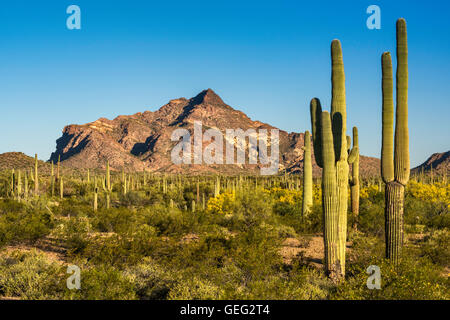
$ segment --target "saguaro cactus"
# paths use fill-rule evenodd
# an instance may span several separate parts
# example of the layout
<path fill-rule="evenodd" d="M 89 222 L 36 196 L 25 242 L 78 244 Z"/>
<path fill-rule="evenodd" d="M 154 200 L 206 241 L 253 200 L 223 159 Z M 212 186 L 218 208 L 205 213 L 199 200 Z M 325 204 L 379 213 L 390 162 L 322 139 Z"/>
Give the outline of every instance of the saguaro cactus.
<path fill-rule="evenodd" d="M 60 199 L 62 200 L 64 195 L 63 186 L 63 177 L 60 177 Z"/>
<path fill-rule="evenodd" d="M 96 185 L 94 189 L 94 194 L 93 209 L 95 211 L 97 211 L 98 207 L 98 188 Z"/>
<path fill-rule="evenodd" d="M 385 52 L 382 56 L 382 91 L 383 95 L 382 118 L 382 141 L 381 164 L 382 177 L 385 184 L 385 227 L 386 257 L 397 264 L 401 255 L 403 243 L 403 227 L 404 193 L 405 187 L 409 179 L 410 170 L 409 149 L 408 112 L 407 93 L 408 87 L 407 40 L 406 21 L 400 18 L 397 22 L 397 71 L 396 86 L 397 88 L 395 138 L 393 139 L 394 129 L 393 81 L 392 63 L 390 52 Z M 395 141 L 395 147 L 393 144 L 393 140 Z"/>
<path fill-rule="evenodd" d="M 111 190 L 110 172 L 110 168 L 109 161 L 107 161 L 106 168 L 106 187 L 108 192 L 112 191 Z"/>
<path fill-rule="evenodd" d="M 359 212 L 359 198 L 360 194 L 359 173 L 359 148 L 358 129 L 355 127 L 353 127 L 353 146 L 357 148 L 358 151 L 356 153 L 355 158 L 352 164 L 352 176 L 350 180 L 351 196 L 351 207 L 352 213 L 354 217 L 354 223 L 353 228 L 357 231 L 357 219 Z"/>
<path fill-rule="evenodd" d="M 34 190 L 35 194 L 38 194 L 39 189 L 38 172 L 38 161 L 37 154 L 35 154 L 34 174 Z"/>
<path fill-rule="evenodd" d="M 58 155 L 57 168 L 57 175 L 56 179 L 58 180 L 60 176 L 60 155 Z"/>
<path fill-rule="evenodd" d="M 311 207 L 313 205 L 312 180 L 312 173 L 311 150 L 311 141 L 310 132 L 306 130 L 304 137 L 304 145 L 303 149 L 304 151 L 303 166 L 304 164 L 303 173 L 303 201 L 302 212 L 303 218 L 310 213 Z"/>
<path fill-rule="evenodd" d="M 22 171 L 18 170 L 17 181 L 17 198 L 20 203 L 22 192 L 22 187 L 21 176 L 21 172 Z"/>
<path fill-rule="evenodd" d="M 345 77 L 341 45 L 339 40 L 333 40 L 331 46 L 332 70 L 332 89 L 331 116 L 327 111 L 322 112 L 320 100 L 315 97 L 311 102 L 311 118 L 313 139 L 316 162 L 323 170 L 322 186 L 323 192 L 324 236 L 325 260 L 325 269 L 330 278 L 338 280 L 345 275 L 345 257 L 347 226 L 349 163 L 353 162 L 357 148 L 353 148 L 349 155 L 347 146 L 346 121 Z"/>

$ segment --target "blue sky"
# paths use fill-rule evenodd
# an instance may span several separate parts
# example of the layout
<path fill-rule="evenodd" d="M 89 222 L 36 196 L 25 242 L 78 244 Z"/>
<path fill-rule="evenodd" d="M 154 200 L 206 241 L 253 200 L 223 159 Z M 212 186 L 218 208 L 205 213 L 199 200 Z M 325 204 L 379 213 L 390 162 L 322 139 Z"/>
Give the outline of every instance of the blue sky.
<path fill-rule="evenodd" d="M 139 111 L 155 110 L 173 98 L 194 96 L 203 89 L 212 88 L 230 105 L 245 112 L 253 119 L 269 123 L 285 130 L 300 132 L 310 129 L 309 102 L 312 97 L 318 96 L 327 109 L 330 104 L 330 42 L 337 37 L 342 42 L 346 75 L 348 127 L 359 126 L 361 154 L 379 157 L 381 142 L 381 53 L 390 50 L 395 58 L 395 20 L 400 17 L 407 19 L 409 48 L 409 114 L 411 166 L 419 165 L 432 153 L 449 150 L 450 88 L 450 25 L 448 21 L 449 1 L 362 1 L 233 1 L 105 1 L 91 0 L 53 1 L 15 0 L 1 3 L 0 10 L 0 104 L 2 112 L 0 119 L 0 152 L 21 151 L 32 156 L 36 151 L 41 159 L 48 160 L 64 125 L 89 122 L 101 117 L 113 118 L 120 114 L 132 114 Z M 82 30 L 68 30 L 66 26 L 66 7 L 76 3 L 81 9 Z M 381 7 L 381 30 L 368 30 L 366 8 L 373 3 Z"/>

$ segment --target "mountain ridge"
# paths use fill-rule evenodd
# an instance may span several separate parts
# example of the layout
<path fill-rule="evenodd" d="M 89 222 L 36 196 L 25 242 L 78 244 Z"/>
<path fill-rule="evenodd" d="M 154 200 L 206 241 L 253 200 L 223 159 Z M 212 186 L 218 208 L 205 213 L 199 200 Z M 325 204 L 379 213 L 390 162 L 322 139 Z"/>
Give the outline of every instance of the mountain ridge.
<path fill-rule="evenodd" d="M 201 121 L 203 128 L 216 128 L 224 133 L 226 129 L 279 129 L 280 169 L 294 173 L 303 171 L 303 133 L 287 132 L 264 122 L 252 120 L 244 113 L 229 106 L 211 89 L 206 89 L 190 99 L 183 98 L 173 99 L 155 111 L 138 112 L 131 115 L 120 115 L 111 120 L 103 118 L 84 124 L 72 124 L 64 127 L 63 134 L 57 141 L 56 151 L 51 154 L 50 161 L 56 162 L 59 155 L 65 165 L 77 168 L 102 168 L 108 160 L 112 169 L 119 170 L 123 167 L 138 171 L 146 170 L 156 172 L 181 173 L 254 173 L 261 168 L 261 164 L 253 165 L 248 163 L 241 165 L 176 165 L 172 163 L 169 155 L 175 143 L 171 141 L 170 137 L 173 130 L 181 128 L 186 129 L 192 132 L 194 121 Z M 379 172 L 379 159 L 361 156 L 361 175 L 373 175 Z M 321 169 L 316 165 L 313 156 L 313 172 L 317 176 Z"/>

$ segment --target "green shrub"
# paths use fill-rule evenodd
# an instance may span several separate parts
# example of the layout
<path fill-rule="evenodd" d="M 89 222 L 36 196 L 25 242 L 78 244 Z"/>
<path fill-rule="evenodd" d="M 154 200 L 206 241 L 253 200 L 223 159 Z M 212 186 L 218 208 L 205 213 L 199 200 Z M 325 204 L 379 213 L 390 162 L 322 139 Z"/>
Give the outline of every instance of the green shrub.
<path fill-rule="evenodd" d="M 0 296 L 4 297 L 36 300 L 37 299 L 58 299 L 62 298 L 66 279 L 64 273 L 63 267 L 47 259 L 45 255 L 34 250 L 30 252 L 14 251 L 0 256 Z"/>
<path fill-rule="evenodd" d="M 102 265 L 98 265 L 94 268 L 88 268 L 80 266 L 81 270 L 81 288 L 78 290 L 72 290 L 66 289 L 65 294 L 65 298 L 69 299 L 96 300 L 128 300 L 137 298 L 133 285 L 132 279 L 123 272 L 111 266 Z"/>

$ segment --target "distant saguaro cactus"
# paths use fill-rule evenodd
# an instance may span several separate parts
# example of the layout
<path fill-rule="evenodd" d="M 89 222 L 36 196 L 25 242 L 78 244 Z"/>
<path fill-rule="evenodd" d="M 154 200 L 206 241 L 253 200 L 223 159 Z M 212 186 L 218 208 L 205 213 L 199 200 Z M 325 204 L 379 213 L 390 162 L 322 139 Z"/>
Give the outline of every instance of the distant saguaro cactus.
<path fill-rule="evenodd" d="M 96 185 L 94 189 L 94 194 L 93 209 L 95 211 L 97 211 L 98 207 L 98 188 Z"/>
<path fill-rule="evenodd" d="M 345 276 L 345 252 L 346 248 L 349 170 L 349 164 L 356 158 L 357 147 L 354 147 L 348 154 L 346 130 L 346 113 L 345 78 L 342 51 L 339 40 L 333 40 L 331 46 L 332 70 L 332 90 L 331 115 L 326 111 L 322 111 L 320 100 L 314 97 L 311 102 L 311 119 L 314 151 L 316 162 L 322 169 L 322 192 L 324 224 L 325 269 L 328 276 L 334 280 L 338 280 Z"/>
<path fill-rule="evenodd" d="M 110 172 L 110 168 L 109 161 L 108 159 L 106 166 L 106 184 L 107 192 L 110 192 L 111 190 L 111 185 Z"/>
<path fill-rule="evenodd" d="M 410 171 L 409 146 L 408 113 L 407 93 L 408 89 L 407 38 L 406 21 L 403 19 L 399 19 L 396 26 L 397 30 L 397 66 L 396 89 L 397 87 L 395 138 L 393 139 L 394 129 L 393 78 L 391 55 L 388 51 L 382 54 L 382 92 L 383 96 L 382 117 L 382 141 L 381 164 L 382 177 L 385 184 L 385 227 L 386 257 L 397 264 L 401 256 L 403 244 L 403 227 L 404 195 L 405 187 L 409 179 Z M 395 147 L 393 144 L 393 140 L 395 141 Z"/>
<path fill-rule="evenodd" d="M 34 172 L 34 192 L 37 196 L 39 189 L 38 172 L 38 161 L 37 154 L 35 154 Z"/>
<path fill-rule="evenodd" d="M 58 180 L 60 176 L 60 155 L 58 155 L 57 168 L 57 174 L 56 179 Z"/>
<path fill-rule="evenodd" d="M 354 217 L 354 221 L 353 228 L 357 231 L 357 218 L 359 214 L 359 200 L 360 194 L 359 171 L 359 146 L 358 131 L 357 127 L 353 127 L 353 147 L 358 147 L 358 152 L 356 152 L 355 158 L 352 164 L 352 175 L 350 180 L 351 196 L 351 207 L 352 213 Z"/>
<path fill-rule="evenodd" d="M 60 177 L 60 198 L 62 201 L 64 193 L 63 181 L 63 177 Z"/>
<path fill-rule="evenodd" d="M 304 149 L 303 166 L 303 195 L 302 214 L 305 218 L 310 212 L 311 208 L 313 204 L 312 177 L 312 172 L 311 149 L 311 141 L 310 132 L 306 131 L 304 135 L 304 144 L 303 151 Z"/>

